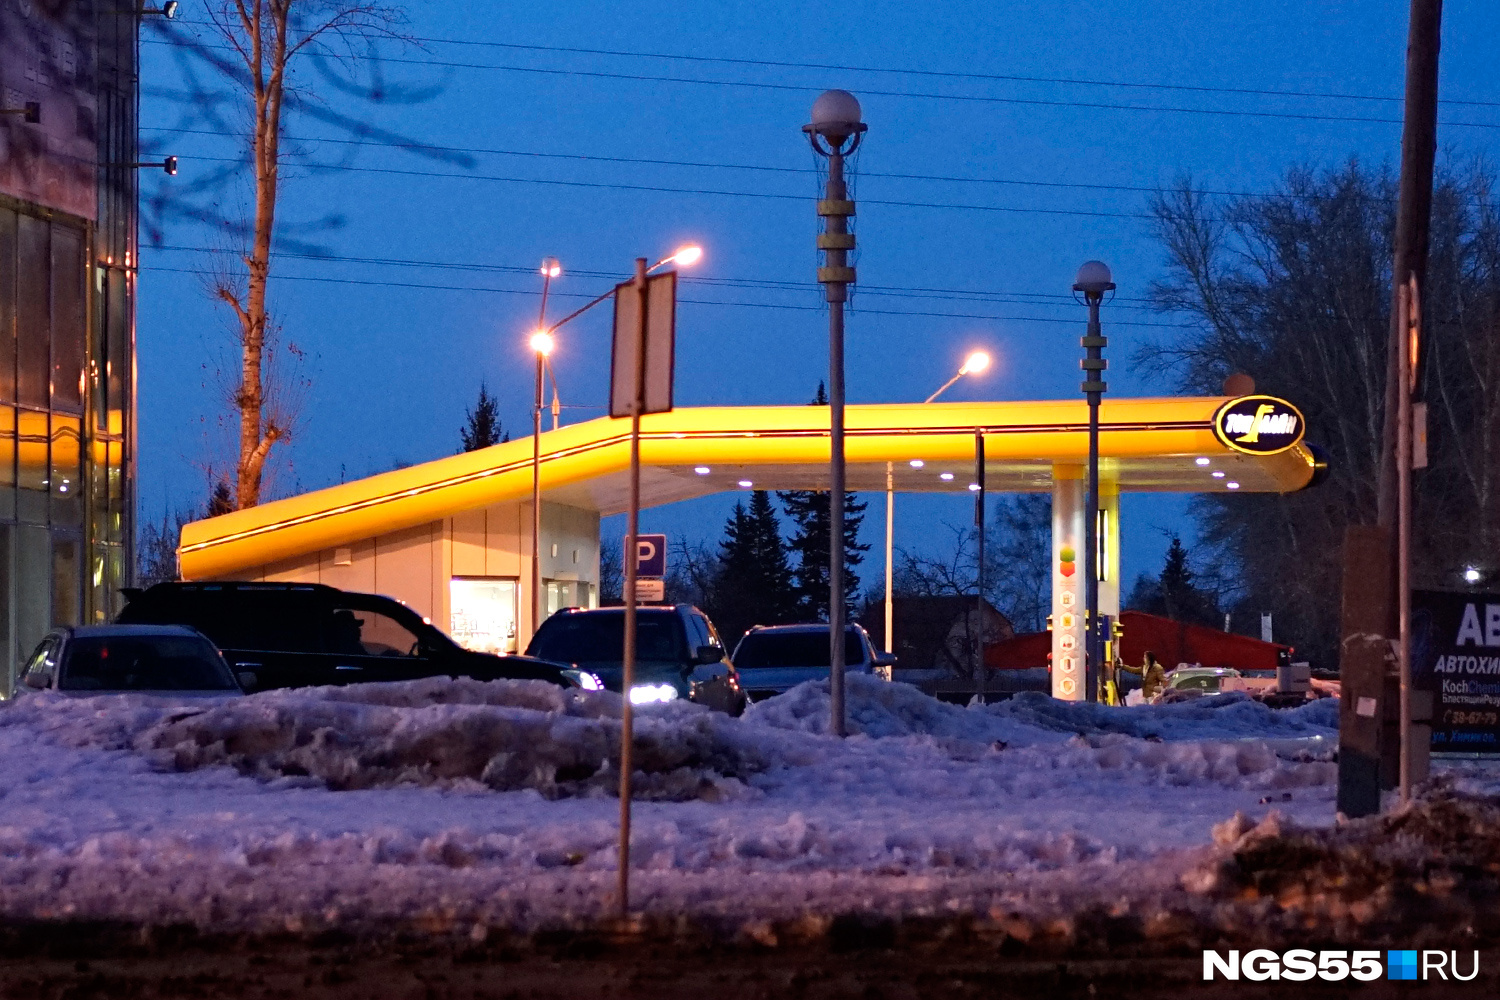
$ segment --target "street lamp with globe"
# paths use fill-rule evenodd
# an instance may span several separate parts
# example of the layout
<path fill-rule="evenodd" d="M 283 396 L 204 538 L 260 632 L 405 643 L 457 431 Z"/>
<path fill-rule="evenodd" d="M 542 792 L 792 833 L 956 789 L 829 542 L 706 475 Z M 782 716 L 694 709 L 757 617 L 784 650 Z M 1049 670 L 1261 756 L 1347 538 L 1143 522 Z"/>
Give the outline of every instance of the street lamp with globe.
<path fill-rule="evenodd" d="M 859 146 L 868 127 L 862 122 L 859 102 L 850 92 L 835 89 L 824 92 L 813 102 L 811 122 L 803 127 L 816 154 L 828 160 L 828 174 L 823 198 L 817 204 L 817 212 L 825 224 L 817 239 L 817 247 L 824 255 L 824 264 L 817 269 L 817 280 L 823 285 L 829 306 L 830 506 L 829 610 L 831 733 L 845 736 L 844 685 L 845 651 L 844 532 L 845 476 L 844 447 L 844 305 L 848 297 L 848 286 L 856 280 L 855 268 L 848 264 L 848 255 L 855 247 L 855 235 L 849 231 L 849 219 L 855 215 L 855 203 L 849 198 L 845 177 L 845 161 Z"/>
<path fill-rule="evenodd" d="M 1108 366 L 1101 353 L 1107 345 L 1107 338 L 1102 335 L 1099 314 L 1105 295 L 1116 288 L 1109 267 L 1100 261 L 1091 260 L 1084 263 L 1077 272 L 1073 290 L 1088 307 L 1088 326 L 1081 342 L 1086 355 L 1080 364 L 1085 376 L 1081 388 L 1089 402 L 1089 447 L 1085 512 L 1084 572 L 1085 576 L 1085 698 L 1089 701 L 1097 701 L 1103 646 L 1098 604 L 1099 600 L 1098 534 L 1099 526 L 1099 410 L 1102 395 L 1108 388 L 1103 376 Z"/>

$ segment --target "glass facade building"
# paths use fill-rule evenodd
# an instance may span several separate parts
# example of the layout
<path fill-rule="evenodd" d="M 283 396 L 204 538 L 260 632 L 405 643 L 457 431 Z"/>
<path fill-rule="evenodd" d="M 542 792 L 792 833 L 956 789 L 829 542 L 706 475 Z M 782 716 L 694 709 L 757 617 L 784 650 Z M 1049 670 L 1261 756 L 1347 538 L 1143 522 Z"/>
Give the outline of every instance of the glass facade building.
<path fill-rule="evenodd" d="M 105 622 L 117 611 L 132 565 L 135 384 L 134 302 L 137 258 L 137 70 L 139 18 L 123 3 L 102 1 L 41 4 L 18 0 L 0 0 L 0 106 L 6 109 L 36 106 L 36 114 L 0 115 L 0 695 L 10 696 L 17 666 L 52 626 Z"/>

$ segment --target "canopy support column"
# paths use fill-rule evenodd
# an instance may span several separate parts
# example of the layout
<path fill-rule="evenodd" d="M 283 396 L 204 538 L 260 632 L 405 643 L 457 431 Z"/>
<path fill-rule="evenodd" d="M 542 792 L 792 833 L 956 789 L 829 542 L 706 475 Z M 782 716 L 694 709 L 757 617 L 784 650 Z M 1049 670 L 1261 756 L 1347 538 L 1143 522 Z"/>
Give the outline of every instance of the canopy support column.
<path fill-rule="evenodd" d="M 1083 466 L 1054 465 L 1052 518 L 1051 695 L 1061 700 L 1080 701 L 1086 698 L 1084 681 L 1083 572 L 1084 563 L 1082 549 L 1085 535 L 1086 485 Z"/>

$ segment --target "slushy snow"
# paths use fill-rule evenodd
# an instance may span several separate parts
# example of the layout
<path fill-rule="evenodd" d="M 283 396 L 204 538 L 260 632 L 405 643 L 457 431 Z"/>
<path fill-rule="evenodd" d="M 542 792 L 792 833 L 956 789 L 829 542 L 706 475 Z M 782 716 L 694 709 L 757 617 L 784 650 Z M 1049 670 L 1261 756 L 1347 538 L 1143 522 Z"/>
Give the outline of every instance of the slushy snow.
<path fill-rule="evenodd" d="M 534 928 L 585 922 L 609 913 L 615 866 L 620 697 L 609 693 L 566 691 L 538 682 L 438 680 L 279 691 L 194 704 L 145 694 L 74 699 L 38 692 L 0 706 L 0 910 L 5 918 L 94 918 L 236 930 L 278 930 L 388 923 Z M 989 906 L 1003 893 L 1015 909 L 1080 892 L 1140 893 L 1169 883 L 1210 841 L 1213 826 L 1238 812 L 1256 820 L 1274 808 L 1290 822 L 1327 826 L 1333 818 L 1336 701 L 1276 712 L 1237 694 L 1166 706 L 1120 709 L 1058 703 L 1036 694 L 970 708 L 941 703 L 908 686 L 849 677 L 850 738 L 827 736 L 828 684 L 807 683 L 734 719 L 680 702 L 637 711 L 633 869 L 643 910 L 750 921 L 857 910 L 900 914 Z"/>

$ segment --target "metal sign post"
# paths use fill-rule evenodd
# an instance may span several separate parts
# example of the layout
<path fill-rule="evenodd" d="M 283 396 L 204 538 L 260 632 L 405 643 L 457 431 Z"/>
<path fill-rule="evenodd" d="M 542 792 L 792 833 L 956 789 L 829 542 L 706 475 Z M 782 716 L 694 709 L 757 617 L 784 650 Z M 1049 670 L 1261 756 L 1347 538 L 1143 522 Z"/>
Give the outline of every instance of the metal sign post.
<path fill-rule="evenodd" d="M 631 699 L 637 652 L 637 585 L 641 537 L 639 533 L 640 483 L 640 423 L 642 414 L 671 411 L 675 322 L 675 272 L 649 277 L 647 259 L 637 258 L 635 279 L 616 288 L 610 400 L 610 416 L 631 418 L 628 516 L 625 549 L 637 557 L 625 559 L 625 614 L 623 643 L 621 743 L 619 797 L 620 805 L 617 888 L 618 913 L 622 919 L 628 916 L 631 813 L 631 781 L 633 769 L 633 704 Z"/>

